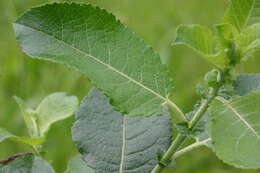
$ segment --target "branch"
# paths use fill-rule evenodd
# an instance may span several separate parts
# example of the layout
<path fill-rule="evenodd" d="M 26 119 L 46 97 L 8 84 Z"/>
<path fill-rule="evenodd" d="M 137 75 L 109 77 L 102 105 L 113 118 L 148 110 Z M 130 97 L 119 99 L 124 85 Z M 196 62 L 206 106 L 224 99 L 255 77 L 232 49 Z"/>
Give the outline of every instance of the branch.
<path fill-rule="evenodd" d="M 151 173 L 161 173 L 165 167 L 166 167 L 171 163 L 173 155 L 174 155 L 181 146 L 185 140 L 186 138 L 186 136 L 182 136 L 181 134 L 178 134 L 176 138 L 172 144 L 169 148 L 164 154 L 160 161 L 159 162 L 152 171 Z M 209 97 L 203 100 L 202 103 L 197 111 L 194 115 L 190 122 L 188 122 L 189 126 L 189 130 L 190 128 L 191 130 L 195 127 L 197 123 L 202 117 L 207 110 L 209 106 L 209 105 L 215 97 L 216 97 L 220 87 L 221 87 L 222 83 L 222 81 L 218 81 L 217 87 L 216 85 L 215 88 L 211 88 L 209 95 Z"/>

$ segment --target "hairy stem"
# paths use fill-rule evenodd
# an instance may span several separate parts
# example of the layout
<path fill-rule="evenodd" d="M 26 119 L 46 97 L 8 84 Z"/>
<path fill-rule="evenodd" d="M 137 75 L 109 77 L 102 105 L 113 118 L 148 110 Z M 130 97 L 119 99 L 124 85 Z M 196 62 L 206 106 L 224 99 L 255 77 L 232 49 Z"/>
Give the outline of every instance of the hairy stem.
<path fill-rule="evenodd" d="M 188 121 L 186 117 L 179 107 L 170 100 L 169 100 L 166 102 L 170 109 L 176 114 L 177 118 L 181 119 L 179 120 L 182 121 L 187 122 Z"/>
<path fill-rule="evenodd" d="M 185 140 L 186 138 L 186 136 L 181 136 L 183 135 L 178 134 L 175 140 L 164 154 L 160 161 L 155 167 L 152 171 L 151 173 L 161 173 L 165 167 L 166 167 L 171 163 L 173 155 L 174 155 L 181 146 Z M 209 95 L 209 97 L 203 100 L 199 108 L 194 115 L 192 119 L 188 122 L 190 130 L 191 129 L 193 129 L 195 127 L 197 123 L 202 117 L 207 110 L 211 102 L 216 96 L 221 85 L 221 82 L 219 82 L 219 83 L 216 87 L 211 89 Z"/>

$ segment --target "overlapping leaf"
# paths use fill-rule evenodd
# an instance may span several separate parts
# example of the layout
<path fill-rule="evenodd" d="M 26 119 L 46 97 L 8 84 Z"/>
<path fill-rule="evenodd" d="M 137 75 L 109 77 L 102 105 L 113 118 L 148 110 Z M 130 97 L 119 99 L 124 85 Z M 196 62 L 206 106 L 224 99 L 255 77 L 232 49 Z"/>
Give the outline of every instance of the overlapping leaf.
<path fill-rule="evenodd" d="M 38 129 L 39 130 L 37 126 L 38 126 L 36 120 L 36 116 L 34 110 L 27 107 L 24 101 L 20 98 L 16 96 L 14 98 L 17 103 L 19 106 L 23 116 L 24 120 L 25 123 L 30 136 L 33 137 L 38 137 L 39 135 Z"/>
<path fill-rule="evenodd" d="M 234 84 L 237 94 L 242 96 L 247 94 L 248 93 L 253 90 L 260 90 L 260 74 L 242 74 L 238 76 Z"/>
<path fill-rule="evenodd" d="M 251 16 L 249 19 L 249 22 L 250 24 L 255 23 L 259 23 L 260 21 L 260 0 L 255 0 L 255 3 L 252 11 Z"/>
<path fill-rule="evenodd" d="M 73 137 L 77 144 L 78 149 L 84 157 L 88 165 L 95 170 L 96 173 L 149 173 L 157 163 L 157 156 L 162 152 L 168 148 L 171 142 L 171 135 L 172 133 L 170 120 L 168 112 L 161 116 L 143 117 L 133 117 L 125 116 L 120 113 L 115 111 L 109 103 L 109 100 L 106 96 L 96 89 L 92 89 L 87 97 L 83 101 L 76 115 L 77 120 L 73 128 Z"/>
<path fill-rule="evenodd" d="M 238 96 L 228 101 L 220 97 L 214 101 L 211 107 L 212 121 L 211 132 L 211 136 L 213 141 L 214 149 L 218 157 L 225 162 L 236 167 L 243 168 L 260 168 L 260 106 L 259 107 L 260 99 L 260 91 L 253 91 L 248 94 L 244 96 Z"/>
<path fill-rule="evenodd" d="M 259 51 L 260 47 L 260 23 L 256 24 L 251 25 L 244 29 L 242 33 L 238 36 L 236 40 L 237 46 L 244 61 L 245 60 L 249 58 L 249 57 L 253 56 L 256 51 Z"/>
<path fill-rule="evenodd" d="M 43 100 L 38 106 L 35 110 L 27 107 L 25 103 L 21 98 L 17 97 L 14 98 L 19 105 L 22 113 L 29 132 L 31 137 L 44 137 L 52 124 L 56 122 L 64 119 L 69 117 L 74 114 L 74 113 L 78 106 L 78 101 L 77 97 L 73 96 L 69 96 L 65 93 L 54 93 L 49 95 L 43 99 Z"/>
<path fill-rule="evenodd" d="M 56 122 L 64 119 L 69 117 L 74 114 L 78 106 L 78 101 L 77 97 L 73 96 L 69 96 L 65 93 L 54 93 L 44 98 L 44 99 L 38 106 L 35 112 L 37 115 L 37 121 L 41 136 L 45 136 L 44 135 L 48 130 L 51 125 Z"/>
<path fill-rule="evenodd" d="M 13 141 L 22 143 L 32 146 L 36 146 L 34 145 L 40 144 L 44 142 L 44 139 L 42 138 L 33 138 L 19 137 L 12 134 L 6 130 L 2 128 L 0 128 L 0 142 L 3 142 L 4 140 L 8 140 L 8 139 Z"/>
<path fill-rule="evenodd" d="M 51 166 L 40 158 L 29 154 L 29 155 L 22 156 L 12 159 L 6 163 L 0 163 L 0 173 L 55 173 L 55 172 Z"/>
<path fill-rule="evenodd" d="M 94 170 L 93 170 L 87 166 L 86 162 L 84 161 L 82 156 L 80 155 L 76 156 L 69 162 L 69 164 L 67 170 L 66 169 L 65 173 L 94 173 Z"/>
<path fill-rule="evenodd" d="M 230 5 L 224 16 L 224 21 L 225 23 L 229 23 L 235 26 L 240 32 L 247 24 L 247 23 L 255 4 L 255 0 L 229 0 L 230 4 Z"/>
<path fill-rule="evenodd" d="M 77 70 L 86 75 L 96 86 L 104 91 L 112 100 L 117 109 L 131 116 L 154 115 L 162 113 L 163 105 L 167 103 L 173 107 L 176 113 L 182 116 L 183 115 L 176 105 L 168 99 L 168 97 L 173 87 L 171 80 L 168 75 L 166 66 L 162 64 L 159 55 L 156 53 L 126 27 L 116 20 L 114 16 L 101 9 L 87 5 L 81 5 L 73 3 L 69 4 L 65 3 L 56 3 L 34 8 L 28 11 L 14 23 L 14 27 L 17 37 L 23 50 L 30 56 L 41 59 L 64 64 Z"/>

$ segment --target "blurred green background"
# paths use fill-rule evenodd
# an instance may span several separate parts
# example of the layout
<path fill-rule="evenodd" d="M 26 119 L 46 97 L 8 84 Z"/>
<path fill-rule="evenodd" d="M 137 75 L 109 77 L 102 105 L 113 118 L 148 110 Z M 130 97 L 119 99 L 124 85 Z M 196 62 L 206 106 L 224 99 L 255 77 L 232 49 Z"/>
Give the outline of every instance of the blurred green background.
<path fill-rule="evenodd" d="M 141 36 L 146 42 L 154 47 L 161 55 L 164 62 L 170 63 L 170 68 L 175 81 L 175 91 L 173 94 L 174 101 L 186 112 L 190 111 L 198 98 L 195 92 L 195 84 L 203 79 L 203 75 L 212 68 L 211 66 L 193 52 L 186 48 L 181 46 L 176 47 L 170 46 L 175 36 L 175 29 L 180 24 L 187 24 L 196 23 L 209 26 L 220 21 L 224 11 L 227 6 L 227 0 L 116 0 L 80 0 L 83 2 L 95 4 L 108 10 L 116 15 L 122 22 L 126 24 Z M 87 94 L 88 90 L 91 86 L 87 79 L 80 74 L 63 66 L 29 58 L 21 51 L 17 44 L 12 27 L 12 22 L 27 9 L 33 6 L 54 1 L 50 0 L 0 0 L 0 126 L 7 128 L 12 132 L 18 135 L 26 135 L 25 126 L 18 107 L 12 98 L 15 95 L 22 97 L 32 106 L 36 106 L 43 97 L 53 92 L 64 91 L 72 95 L 76 95 L 81 99 Z M 47 152 L 45 157 L 54 167 L 58 173 L 61 173 L 66 167 L 67 162 L 76 152 L 75 146 L 71 139 L 70 128 L 74 118 L 70 118 L 64 121 L 56 123 L 52 128 L 48 136 L 48 141 L 44 144 L 44 148 Z M 178 166 L 174 173 L 253 173 L 260 172 L 259 170 L 242 170 L 236 169 L 224 164 L 216 158 L 213 152 L 206 148 L 202 148 L 185 155 L 177 161 Z M 24 145 L 8 142 L 0 143 L 0 158 L 4 158 L 14 153 L 32 150 Z M 236 68 L 235 73 L 246 72 L 250 73 L 259 72 L 260 59 L 255 58 L 244 64 Z"/>

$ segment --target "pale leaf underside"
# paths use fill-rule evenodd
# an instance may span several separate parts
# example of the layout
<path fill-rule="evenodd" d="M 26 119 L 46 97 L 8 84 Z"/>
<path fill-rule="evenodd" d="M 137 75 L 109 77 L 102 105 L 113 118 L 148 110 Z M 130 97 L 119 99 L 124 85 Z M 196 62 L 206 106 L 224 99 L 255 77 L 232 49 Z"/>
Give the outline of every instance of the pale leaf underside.
<path fill-rule="evenodd" d="M 131 117 L 125 116 L 120 113 L 115 111 L 109 103 L 109 99 L 96 89 L 92 89 L 89 94 L 82 103 L 76 115 L 77 120 L 73 127 L 73 137 L 77 144 L 78 149 L 84 157 L 89 167 L 95 169 L 96 173 L 149 173 L 157 163 L 157 156 L 169 147 L 171 140 L 171 125 L 168 112 L 161 116 L 145 117 Z"/>
<path fill-rule="evenodd" d="M 70 160 L 67 170 L 66 169 L 65 173 L 94 173 L 94 170 L 93 170 L 87 166 L 86 162 L 84 161 L 82 156 L 80 155 L 75 156 L 73 159 Z"/>
<path fill-rule="evenodd" d="M 248 93 L 252 90 L 260 90 L 260 74 L 258 73 L 256 74 L 243 74 L 239 75 L 234 83 L 234 86 L 237 94 L 242 96 L 247 94 Z"/>
<path fill-rule="evenodd" d="M 29 154 L 30 155 L 21 156 L 12 160 L 11 160 L 7 163 L 4 164 L 0 164 L 0 173 L 55 173 L 55 172 L 51 166 L 40 158 Z"/>

